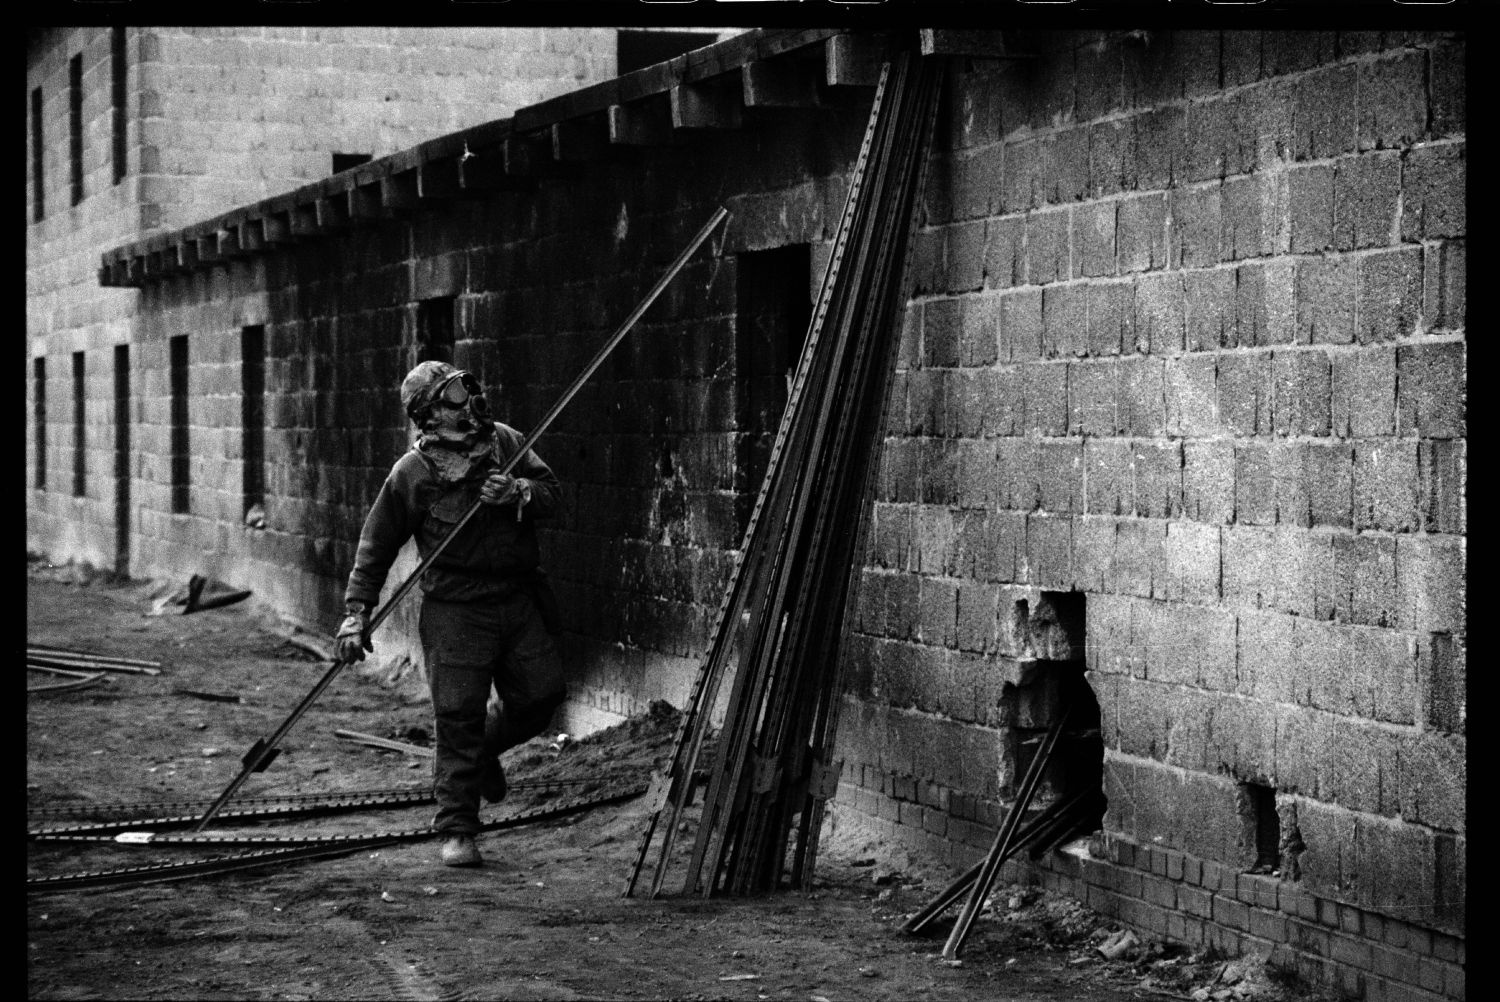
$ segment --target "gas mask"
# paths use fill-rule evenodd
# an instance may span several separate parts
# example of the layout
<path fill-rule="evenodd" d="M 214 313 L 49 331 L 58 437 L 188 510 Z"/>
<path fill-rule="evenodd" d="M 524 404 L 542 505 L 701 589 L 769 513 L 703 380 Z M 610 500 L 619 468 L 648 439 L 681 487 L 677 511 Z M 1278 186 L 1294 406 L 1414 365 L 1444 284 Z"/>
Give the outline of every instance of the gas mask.
<path fill-rule="evenodd" d="M 479 443 L 488 439 L 493 431 L 489 408 L 478 380 L 470 373 L 460 370 L 448 376 L 438 386 L 425 413 L 418 422 L 424 445 L 460 451 L 469 451 Z"/>

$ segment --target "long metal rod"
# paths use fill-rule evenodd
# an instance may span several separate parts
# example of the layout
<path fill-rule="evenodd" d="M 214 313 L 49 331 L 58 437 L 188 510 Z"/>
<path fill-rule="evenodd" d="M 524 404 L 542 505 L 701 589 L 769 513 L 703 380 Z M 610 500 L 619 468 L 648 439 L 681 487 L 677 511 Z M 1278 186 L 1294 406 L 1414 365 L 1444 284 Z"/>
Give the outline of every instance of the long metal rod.
<path fill-rule="evenodd" d="M 974 883 L 969 897 L 945 944 L 942 954 L 945 960 L 955 960 L 990 890 L 1016 831 L 1020 817 L 1028 808 L 1045 766 L 1049 760 L 1071 710 L 1071 704 L 1065 706 L 1053 726 L 1049 729 L 1041 747 L 1029 765 L 1016 803 L 1006 819 Z"/>
<path fill-rule="evenodd" d="M 535 426 L 498 472 L 509 473 L 604 361 L 718 225 L 727 217 L 729 211 L 721 206 L 673 262 L 640 303 Z M 264 769 L 275 756 L 279 743 L 334 679 L 352 661 L 336 660 L 270 737 L 258 740 L 245 755 L 241 771 L 208 809 L 193 830 L 201 831 L 253 773 Z M 368 630 L 371 634 L 424 576 L 443 551 L 470 521 L 484 503 L 478 499 L 466 512 L 372 618 Z"/>
<path fill-rule="evenodd" d="M 1001 859 L 1001 864 L 1032 843 L 1047 835 L 1057 826 L 1057 822 L 1089 795 L 1091 791 L 1083 790 L 1064 800 L 1058 801 L 1048 807 L 1040 814 L 1018 830 Z M 956 879 L 930 903 L 904 923 L 900 930 L 907 933 L 918 933 L 966 892 L 984 869 L 985 862 L 981 859 Z"/>

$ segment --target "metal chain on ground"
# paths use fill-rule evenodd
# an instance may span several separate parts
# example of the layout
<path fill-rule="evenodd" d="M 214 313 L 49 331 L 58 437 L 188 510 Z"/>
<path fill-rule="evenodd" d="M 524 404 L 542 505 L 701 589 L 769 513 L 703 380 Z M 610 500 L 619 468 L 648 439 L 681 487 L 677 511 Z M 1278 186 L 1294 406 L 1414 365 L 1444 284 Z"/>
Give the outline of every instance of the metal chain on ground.
<path fill-rule="evenodd" d="M 126 885 L 166 881 L 201 875 L 229 872 L 281 862 L 324 857 L 386 845 L 435 837 L 440 833 L 430 828 L 391 832 L 379 832 L 360 835 L 306 836 L 301 844 L 286 848 L 259 850 L 226 857 L 31 878 L 27 880 L 28 893 L 89 887 Z M 493 831 L 561 817 L 640 796 L 647 790 L 646 784 L 638 782 L 630 786 L 608 790 L 590 797 L 573 799 L 524 810 L 481 824 L 480 831 Z M 187 836 L 198 840 L 204 836 Z M 182 836 L 166 836 L 175 840 Z"/>

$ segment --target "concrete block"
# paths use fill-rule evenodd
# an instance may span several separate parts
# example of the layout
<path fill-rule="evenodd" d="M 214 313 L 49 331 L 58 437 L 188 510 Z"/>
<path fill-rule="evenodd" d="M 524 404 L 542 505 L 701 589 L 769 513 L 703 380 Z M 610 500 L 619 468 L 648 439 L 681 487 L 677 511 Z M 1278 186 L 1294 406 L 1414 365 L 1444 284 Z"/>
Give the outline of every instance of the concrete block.
<path fill-rule="evenodd" d="M 1466 145 L 1461 141 L 1416 147 L 1408 153 L 1404 162 L 1401 237 L 1404 242 L 1466 236 Z"/>
<path fill-rule="evenodd" d="M 1170 193 L 1170 213 L 1168 254 L 1171 269 L 1210 268 L 1220 261 L 1221 207 L 1220 185 L 1209 184 L 1187 188 L 1174 188 Z"/>
<path fill-rule="evenodd" d="M 1153 519 L 1123 519 L 1117 524 L 1113 553 L 1108 580 L 1113 591 L 1145 598 L 1152 597 L 1159 588 L 1155 581 L 1161 573 L 1165 540 L 1165 521 Z"/>
<path fill-rule="evenodd" d="M 1181 272 L 1164 272 L 1143 275 L 1136 281 L 1134 307 L 1135 313 L 1133 326 L 1136 339 L 1136 350 L 1157 354 L 1171 354 L 1182 350 L 1185 342 L 1186 318 L 1186 295 Z"/>
<path fill-rule="evenodd" d="M 998 357 L 998 297 L 971 297 L 960 299 L 960 314 L 959 364 L 966 367 L 994 365 Z"/>
<path fill-rule="evenodd" d="M 1268 435 L 1272 430 L 1273 357 L 1269 354 L 1252 354 L 1229 354 L 1218 357 L 1217 393 L 1220 427 L 1238 436 Z M 1282 363 L 1281 369 L 1289 368 L 1288 363 Z"/>
<path fill-rule="evenodd" d="M 1352 65 L 1340 65 L 1313 70 L 1300 76 L 1295 82 L 1292 152 L 1296 159 L 1322 159 L 1353 151 L 1357 146 L 1358 84 L 1357 69 Z"/>
<path fill-rule="evenodd" d="M 1238 618 L 1236 673 L 1237 679 L 1236 691 L 1269 702 L 1286 702 L 1293 700 L 1298 682 L 1298 653 L 1293 632 L 1298 621 L 1282 613 L 1264 613 L 1244 612 Z"/>
<path fill-rule="evenodd" d="M 975 573 L 978 577 L 1000 581 L 1010 581 L 1016 578 L 1019 562 L 1025 554 L 1025 515 L 1019 512 L 993 511 L 986 514 L 985 529 L 986 548 L 984 557 L 976 557 Z"/>
<path fill-rule="evenodd" d="M 1042 193 L 1045 201 L 1052 204 L 1077 202 L 1085 197 L 1088 185 L 1089 158 L 1088 141 L 1088 128 L 1064 128 L 1045 140 L 1049 146 L 1049 169 L 1040 179 Z"/>
<path fill-rule="evenodd" d="M 1165 378 L 1166 360 L 1140 357 L 1133 357 L 1120 360 L 1116 421 L 1120 432 L 1134 436 L 1156 438 L 1167 434 L 1167 403 Z"/>
<path fill-rule="evenodd" d="M 1081 285 L 1052 286 L 1044 290 L 1042 310 L 1043 324 L 1043 352 L 1045 357 L 1052 358 L 1080 357 L 1089 353 L 1088 299 L 1089 287 Z"/>
<path fill-rule="evenodd" d="M 1066 427 L 1068 433 L 1092 436 L 1111 436 L 1119 431 L 1117 408 L 1121 370 L 1120 363 L 1112 360 L 1074 362 L 1068 365 L 1068 421 Z"/>
<path fill-rule="evenodd" d="M 1437 633 L 1422 637 L 1417 646 L 1417 722 L 1430 731 L 1463 734 L 1466 729 L 1466 652 L 1464 644 L 1449 634 Z"/>
<path fill-rule="evenodd" d="M 1208 100 L 1189 104 L 1186 109 L 1186 130 L 1178 140 L 1181 154 L 1181 162 L 1174 162 L 1174 180 L 1185 180 L 1189 182 L 1211 181 L 1224 177 L 1226 166 L 1226 154 L 1232 148 L 1237 149 L 1234 134 L 1235 106 L 1223 96 L 1216 96 Z"/>
<path fill-rule="evenodd" d="M 1394 539 L 1363 535 L 1355 536 L 1334 535 L 1329 539 L 1331 560 L 1326 576 L 1317 581 L 1315 615 L 1321 618 L 1334 618 L 1344 622 L 1378 626 L 1397 625 L 1400 602 L 1397 586 L 1397 547 Z"/>
<path fill-rule="evenodd" d="M 1190 439 L 1183 443 L 1183 514 L 1194 521 L 1220 525 L 1230 522 L 1234 515 L 1234 453 L 1232 443 L 1225 441 L 1195 441 Z"/>
<path fill-rule="evenodd" d="M 1394 532 L 1411 532 L 1418 526 L 1418 456 L 1417 441 L 1409 439 L 1387 439 L 1358 444 L 1353 448 L 1353 528 L 1358 531 L 1372 529 Z"/>
<path fill-rule="evenodd" d="M 1240 260 L 1271 255 L 1277 251 L 1284 214 L 1285 182 L 1273 173 L 1249 175 L 1225 179 L 1221 193 L 1221 254 L 1224 260 Z"/>
<path fill-rule="evenodd" d="M 1044 285 L 1066 280 L 1071 276 L 1070 209 L 1064 208 L 1037 211 L 1028 216 L 1026 222 L 1026 276 L 1029 284 Z"/>
<path fill-rule="evenodd" d="M 1358 259 L 1351 257 L 1313 257 L 1298 259 L 1295 272 L 1297 342 L 1316 344 L 1348 344 L 1355 339 L 1356 306 L 1358 289 Z"/>
<path fill-rule="evenodd" d="M 1288 203 L 1290 220 L 1290 250 L 1297 254 L 1313 254 L 1334 247 L 1334 190 L 1335 174 L 1333 166 L 1328 164 L 1311 164 L 1290 167 L 1287 172 Z"/>
<path fill-rule="evenodd" d="M 1167 266 L 1168 200 L 1164 193 L 1153 192 L 1139 195 L 1127 196 L 1118 202 L 1116 237 L 1119 273 L 1133 273 L 1159 271 Z"/>
<path fill-rule="evenodd" d="M 1135 190 L 1138 186 L 1138 167 L 1137 131 L 1131 119 L 1115 119 L 1092 124 L 1088 129 L 1088 171 L 1086 197 L 1099 198 Z"/>
<path fill-rule="evenodd" d="M 1042 510 L 1057 514 L 1081 514 L 1083 510 L 1084 476 L 1084 459 L 1083 442 L 1077 439 L 1060 441 L 1043 439 L 1039 444 L 1035 472 L 1038 484 L 1037 494 Z"/>
<path fill-rule="evenodd" d="M 1211 437 L 1220 433 L 1221 425 L 1217 384 L 1218 358 L 1211 355 L 1173 357 L 1166 360 L 1164 373 L 1167 433 L 1190 439 Z"/>
<path fill-rule="evenodd" d="M 1235 324 L 1238 301 L 1235 269 L 1211 269 L 1204 272 L 1185 272 L 1181 282 L 1184 289 L 1184 343 L 1188 351 L 1214 351 L 1218 348 L 1235 347 L 1239 334 Z"/>
<path fill-rule="evenodd" d="M 1129 282 L 1110 282 L 1106 283 L 1090 283 L 1084 289 L 1086 339 L 1087 353 L 1092 356 L 1118 355 L 1134 345 L 1134 284 Z"/>
<path fill-rule="evenodd" d="M 945 288 L 953 292 L 975 291 L 983 286 L 985 251 L 985 222 L 981 220 L 967 222 L 957 223 L 947 227 L 946 242 L 946 279 Z"/>
<path fill-rule="evenodd" d="M 1241 266 L 1236 272 L 1234 327 L 1236 344 L 1243 346 L 1261 346 L 1294 343 L 1296 335 L 1295 265 L 1289 259 L 1262 263 L 1252 262 Z"/>
<path fill-rule="evenodd" d="M 1465 379 L 1465 345 L 1461 342 L 1440 342 L 1420 345 L 1404 345 L 1396 349 L 1397 391 L 1397 434 L 1441 439 L 1460 438 L 1466 436 Z"/>
<path fill-rule="evenodd" d="M 1169 601 L 1180 601 L 1196 603 L 1216 602 L 1220 596 L 1221 562 L 1220 529 L 1216 526 L 1185 522 L 1168 522 L 1163 548 L 1164 567 L 1156 582 L 1155 597 Z"/>
<path fill-rule="evenodd" d="M 1466 308 L 1466 243 L 1460 240 L 1442 242 L 1426 246 L 1423 252 L 1424 274 L 1423 326 L 1432 331 L 1460 330 L 1465 326 Z"/>
<path fill-rule="evenodd" d="M 986 288 L 1006 289 L 1026 283 L 1025 226 L 1025 216 L 1006 216 L 987 220 L 985 232 L 984 272 Z"/>
<path fill-rule="evenodd" d="M 1036 479 L 1031 473 L 1035 468 L 1039 439 L 1029 438 L 1002 438 L 995 441 L 995 467 L 996 477 L 995 496 L 1000 506 L 1019 512 L 1028 512 L 1034 509 L 1038 502 L 1036 491 Z"/>
<path fill-rule="evenodd" d="M 1420 325 L 1423 300 L 1423 251 L 1419 246 L 1369 254 L 1359 259 L 1355 333 L 1360 344 L 1401 339 L 1413 335 Z"/>
<path fill-rule="evenodd" d="M 1358 143 L 1360 150 L 1405 148 L 1425 137 L 1428 123 L 1427 80 L 1428 53 L 1408 50 L 1393 56 L 1359 64 L 1359 85 Z"/>
<path fill-rule="evenodd" d="M 1397 620 L 1401 628 L 1421 632 L 1463 634 L 1466 621 L 1466 540 L 1462 537 L 1434 536 L 1399 537 L 1395 542 L 1396 554 L 1398 606 Z"/>
<path fill-rule="evenodd" d="M 1175 163 L 1181 159 L 1181 139 L 1186 123 L 1185 105 L 1169 104 L 1148 109 L 1131 118 L 1135 135 L 1137 187 L 1141 190 L 1159 190 L 1169 188 L 1175 175 L 1182 176 L 1186 173 Z"/>
<path fill-rule="evenodd" d="M 1174 518 L 1182 513 L 1182 442 L 1138 441 L 1132 444 L 1132 465 L 1134 485 L 1134 513 L 1143 517 L 1154 518 Z"/>
<path fill-rule="evenodd" d="M 1441 40 L 1432 47 L 1428 86 L 1429 113 L 1429 129 L 1434 137 L 1444 137 L 1465 133 L 1466 120 L 1466 40 L 1462 37 Z"/>
<path fill-rule="evenodd" d="M 1334 220 L 1333 247 L 1342 251 L 1389 246 L 1398 239 L 1398 220 L 1401 198 L 1401 153 L 1367 153 L 1335 161 L 1334 178 Z"/>
<path fill-rule="evenodd" d="M 1070 392 L 1070 371 L 1074 366 L 1057 363 L 1033 363 L 1022 369 L 1024 425 L 1027 434 L 1061 436 L 1066 434 L 1069 426 Z"/>
<path fill-rule="evenodd" d="M 1243 442 L 1234 446 L 1235 464 L 1234 489 L 1234 516 L 1237 524 L 1272 526 L 1278 521 L 1269 445 L 1264 443 Z"/>
<path fill-rule="evenodd" d="M 1227 170 L 1232 173 L 1245 172 L 1274 168 L 1293 159 L 1291 154 L 1294 138 L 1294 114 L 1295 90 L 1292 82 L 1284 79 L 1274 79 L 1254 83 L 1231 97 L 1236 113 L 1235 120 L 1238 161 L 1229 163 Z M 1259 71 L 1259 46 L 1246 51 L 1247 73 Z"/>
<path fill-rule="evenodd" d="M 962 327 L 962 300 L 949 298 L 930 300 L 924 303 L 922 330 L 922 365 L 929 367 L 953 368 L 959 364 Z"/>
<path fill-rule="evenodd" d="M 1116 438 L 1089 438 L 1083 442 L 1083 464 L 1085 468 L 1085 509 L 1090 514 L 1133 514 L 1133 491 L 1131 487 L 1131 446 L 1127 441 Z"/>
<path fill-rule="evenodd" d="M 998 323 L 999 360 L 1003 362 L 1023 362 L 1042 358 L 1044 349 L 1043 290 L 1037 289 L 1008 291 L 1000 296 L 1000 315 Z"/>
<path fill-rule="evenodd" d="M 1328 355 L 1321 350 L 1277 352 L 1272 356 L 1274 429 L 1277 434 L 1300 436 L 1328 436 L 1331 426 L 1331 371 Z"/>
<path fill-rule="evenodd" d="M 1376 347 L 1351 353 L 1339 353 L 1332 358 L 1331 388 L 1332 398 L 1331 432 L 1338 437 L 1374 437 L 1391 435 L 1396 426 L 1397 350 Z"/>
<path fill-rule="evenodd" d="M 1076 278 L 1111 276 L 1117 274 L 1117 253 L 1116 238 L 1118 201 L 1111 200 L 1084 204 L 1074 208 L 1071 214 L 1072 272 L 1069 277 Z"/>
<path fill-rule="evenodd" d="M 1072 519 L 1068 517 L 1039 514 L 1027 515 L 1026 530 L 1026 579 L 1028 583 L 1047 588 L 1068 589 L 1072 583 L 1071 533 Z"/>
<path fill-rule="evenodd" d="M 1308 443 L 1302 452 L 1303 462 L 1302 484 L 1306 487 L 1310 525 L 1349 528 L 1353 525 L 1353 446 L 1345 444 Z"/>

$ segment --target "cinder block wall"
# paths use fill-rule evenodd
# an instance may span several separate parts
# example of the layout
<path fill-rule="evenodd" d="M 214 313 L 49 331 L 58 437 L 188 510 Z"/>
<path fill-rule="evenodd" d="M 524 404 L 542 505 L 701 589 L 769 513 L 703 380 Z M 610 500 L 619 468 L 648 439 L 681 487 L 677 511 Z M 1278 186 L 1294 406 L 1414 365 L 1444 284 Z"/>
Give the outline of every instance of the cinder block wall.
<path fill-rule="evenodd" d="M 174 27 L 125 28 L 125 178 L 114 181 L 111 29 L 98 27 L 43 30 L 29 41 L 27 55 L 27 359 L 46 358 L 46 489 L 28 491 L 27 547 L 57 560 L 77 559 L 112 568 L 118 563 L 113 428 L 114 346 L 130 344 L 138 326 L 136 293 L 98 285 L 99 252 L 164 229 L 174 229 L 330 175 L 333 152 L 385 155 L 464 127 L 507 116 L 520 107 L 615 75 L 614 28 Z M 69 62 L 81 55 L 84 200 L 71 204 Z M 84 352 L 86 373 L 85 491 L 74 496 L 72 353 Z M 44 219 L 32 221 L 31 94 L 37 88 L 42 96 Z M 35 385 L 27 369 L 27 471 L 36 470 Z M 149 387 L 134 386 L 134 419 L 153 425 Z M 179 578 L 214 560 L 193 547 L 191 558 L 168 571 Z M 137 469 L 138 491 L 152 491 L 150 472 Z M 157 535 L 144 524 L 133 531 Z"/>
<path fill-rule="evenodd" d="M 1108 812 L 1089 858 L 1055 857 L 1041 877 L 1152 933 L 1267 953 L 1367 998 L 1462 997 L 1465 870 L 1465 132 L 1462 41 L 1407 33 L 1148 32 L 1033 37 L 1046 56 L 1032 63 L 956 67 L 917 269 L 859 613 L 841 804 L 957 866 L 987 850 L 1013 771 L 1005 704 L 1017 695 L 1016 601 L 1050 590 L 1085 592 L 1087 677 L 1100 705 Z M 1281 842 L 1278 876 L 1258 875 L 1251 787 L 1273 789 Z"/>
<path fill-rule="evenodd" d="M 1066 890 L 1152 934 L 1268 953 L 1311 976 L 1377 998 L 1462 997 L 1464 949 L 1464 127 L 1462 42 L 1428 35 L 1151 33 L 1017 36 L 1043 56 L 1020 64 L 954 63 L 923 226 L 848 667 L 837 812 L 858 816 L 956 866 L 986 849 L 1015 785 L 1020 731 L 1046 726 L 1062 688 L 1036 682 L 1081 656 L 1100 711 L 1107 815 L 1090 848 L 1005 873 Z M 407 439 L 394 388 L 414 357 L 419 301 L 453 296 L 458 361 L 497 385 L 502 418 L 528 429 L 719 203 L 735 214 L 538 447 L 567 485 L 570 506 L 543 541 L 566 610 L 574 698 L 560 723 L 585 730 L 663 697 L 680 704 L 703 651 L 738 538 L 734 515 L 736 253 L 806 243 L 824 260 L 866 113 L 850 108 L 697 139 L 671 152 L 591 164 L 585 175 L 368 228 L 147 289 L 134 350 L 143 361 L 142 478 L 167 483 L 166 337 L 190 338 L 193 432 L 217 444 L 193 471 L 192 515 L 170 515 L 169 492 L 143 493 L 140 552 L 163 572 L 192 557 L 324 628 L 333 623 L 363 512 Z M 240 528 L 238 341 L 252 323 L 267 329 L 267 529 Z M 1279 873 L 1251 873 L 1269 819 Z M 387 650 L 414 632 L 402 613 L 376 639 Z"/>
<path fill-rule="evenodd" d="M 411 434 L 397 395 L 400 380 L 417 358 L 420 302 L 447 299 L 454 319 L 454 361 L 482 376 L 501 420 L 530 431 L 720 204 L 734 214 L 685 268 L 535 448 L 565 484 L 566 511 L 543 532 L 546 561 L 568 619 L 567 652 L 574 695 L 558 726 L 587 731 L 643 710 L 653 698 L 684 704 L 739 541 L 735 459 L 735 255 L 747 251 L 828 241 L 844 202 L 845 170 L 860 142 L 864 114 L 814 113 L 766 126 L 701 137 L 680 148 L 591 165 L 585 178 L 542 181 L 538 190 L 464 201 L 144 288 L 136 345 L 145 386 L 138 443 L 143 470 L 137 573 L 155 576 L 189 565 L 244 587 L 290 616 L 326 632 L 337 622 L 362 520 L 391 465 L 408 446 Z M 245 528 L 240 393 L 244 328 L 265 326 L 265 529 Z M 169 340 L 180 335 L 189 344 L 190 512 L 171 513 Z M 375 636 L 378 653 L 421 659 L 414 642 L 416 601 L 408 601 Z M 416 567 L 410 547 L 391 573 L 386 596 Z M 789 154 L 770 169 L 756 150 L 773 142 Z"/>

